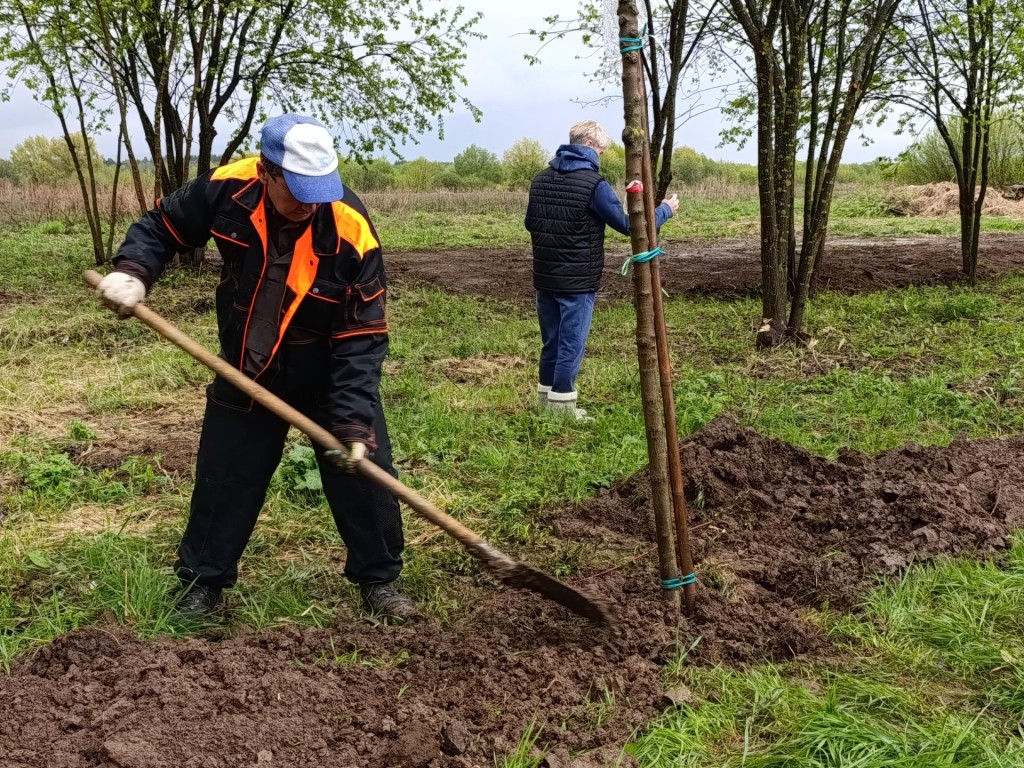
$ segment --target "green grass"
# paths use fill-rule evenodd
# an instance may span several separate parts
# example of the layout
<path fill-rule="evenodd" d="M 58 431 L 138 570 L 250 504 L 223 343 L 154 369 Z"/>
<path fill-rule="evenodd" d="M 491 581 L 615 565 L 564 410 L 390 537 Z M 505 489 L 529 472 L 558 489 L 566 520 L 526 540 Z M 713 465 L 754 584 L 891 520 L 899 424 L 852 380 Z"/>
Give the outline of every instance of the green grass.
<path fill-rule="evenodd" d="M 913 569 L 903 582 L 877 590 L 869 599 L 863 616 L 821 616 L 837 642 L 850 653 L 833 664 L 790 664 L 786 669 L 768 665 L 746 672 L 725 669 L 684 669 L 679 675 L 701 701 L 699 708 L 684 706 L 663 716 L 627 748 L 644 766 L 795 768 L 924 768 L 950 766 L 997 768 L 1024 765 L 1024 542 L 1019 540 L 1003 566 L 969 561 L 946 561 Z"/>
<path fill-rule="evenodd" d="M 0 399 L 5 426 L 0 464 L 0 582 L 12 588 L 0 592 L 0 665 L 74 628 L 113 619 L 146 636 L 195 632 L 171 620 L 173 551 L 186 520 L 191 479 L 165 473 L 154 458 L 160 435 L 145 456 L 124 452 L 106 469 L 90 469 L 74 458 L 166 413 L 198 412 L 208 372 L 134 321 L 120 321 L 94 303 L 79 279 L 90 260 L 86 235 L 71 225 L 0 230 Z M 1003 565 L 961 562 L 916 569 L 903 584 L 876 593 L 863 616 L 818 616 L 848 651 L 832 663 L 749 669 L 690 669 L 682 648 L 666 667 L 667 682 L 685 682 L 703 702 L 699 709 L 670 712 L 637 737 L 632 748 L 644 766 L 1024 766 L 1019 723 L 1024 717 L 1024 548 L 1019 544 Z M 817 341 L 812 349 L 753 350 L 759 307 L 754 300 L 668 299 L 667 308 L 676 373 L 676 406 L 683 434 L 694 432 L 719 413 L 827 457 L 847 447 L 875 453 L 911 441 L 943 445 L 955 438 L 1018 434 L 1024 426 L 1024 277 L 1016 275 L 974 289 L 927 287 L 853 296 L 826 294 L 813 300 L 807 322 Z M 646 464 L 630 305 L 599 308 L 579 384 L 582 403 L 596 417 L 592 425 L 569 424 L 533 413 L 537 325 L 531 308 L 398 283 L 388 304 L 394 338 L 382 391 L 402 478 L 505 549 L 549 552 L 538 565 L 562 576 L 591 563 L 594 552 L 546 539 L 540 515 L 567 501 L 579 501 Z M 343 551 L 319 489 L 309 450 L 297 441 L 288 449 L 245 557 L 226 623 L 266 627 L 292 623 L 327 625 L 340 608 L 356 606 L 356 592 L 341 578 Z M 410 516 L 405 584 L 433 616 L 452 622 L 463 610 L 451 574 L 476 574 L 477 566 L 461 549 Z M 376 222 L 389 247 L 524 244 L 520 219 L 507 213 L 486 217 L 447 213 L 432 220 L 409 216 Z M 206 304 L 214 276 L 173 272 L 155 290 L 151 304 L 209 347 L 215 347 L 215 321 Z M 685 206 L 668 236 L 748 234 L 756 227 L 756 202 L 738 200 Z M 836 227 L 861 235 L 931 223 L 876 217 L 877 200 L 868 195 L 840 199 Z M 495 757 L 495 765 L 536 766 L 543 751 L 543 731 L 530 727 L 513 753 Z M 596 728 L 621 704 L 597 693 L 590 705 Z M 392 663 L 345 648 L 323 663 Z"/>
<path fill-rule="evenodd" d="M 544 761 L 545 752 L 537 748 L 537 742 L 541 738 L 543 731 L 541 727 L 537 725 L 536 721 L 531 721 L 520 738 L 514 750 L 502 759 L 495 757 L 495 768 L 540 768 Z"/>

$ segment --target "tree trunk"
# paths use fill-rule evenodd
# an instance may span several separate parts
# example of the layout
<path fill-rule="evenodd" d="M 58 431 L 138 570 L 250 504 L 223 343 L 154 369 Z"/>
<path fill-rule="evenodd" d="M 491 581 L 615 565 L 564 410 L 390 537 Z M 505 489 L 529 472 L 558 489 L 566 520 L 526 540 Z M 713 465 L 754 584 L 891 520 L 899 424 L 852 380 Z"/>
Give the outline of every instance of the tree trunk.
<path fill-rule="evenodd" d="M 108 236 L 106 250 L 107 259 L 112 261 L 113 255 L 113 239 L 116 226 L 118 211 L 118 199 L 119 179 L 121 167 L 122 149 L 124 138 L 124 133 L 119 135 L 115 164 L 115 169 L 112 188 L 111 199 L 110 220 L 108 228 Z"/>
<path fill-rule="evenodd" d="M 990 108 L 984 118 L 985 122 L 981 139 L 981 153 L 979 191 L 975 204 L 975 215 L 971 231 L 970 254 L 970 269 L 968 273 L 968 279 L 971 286 L 976 285 L 980 237 L 980 228 L 983 215 L 983 207 L 986 196 L 989 179 L 989 169 L 991 158 L 991 136 L 989 127 L 991 123 L 991 111 Z"/>
<path fill-rule="evenodd" d="M 659 369 L 659 378 L 666 436 L 666 445 L 671 501 L 674 519 L 677 562 L 684 581 L 683 588 L 685 615 L 692 616 L 696 608 L 696 577 L 689 540 L 689 523 L 679 445 L 678 421 L 676 416 L 671 359 L 660 273 L 660 256 L 650 260 L 652 302 Z M 644 200 L 644 217 L 648 246 L 653 247 L 659 243 L 655 212 L 657 205 L 654 193 L 653 166 L 647 161 L 640 166 Z M 651 154 L 650 132 L 647 117 L 647 95 L 641 78 L 641 90 L 644 106 L 643 139 L 647 147 L 646 156 Z"/>
<path fill-rule="evenodd" d="M 779 219 L 774 126 L 774 108 L 772 95 L 765 98 L 766 91 L 761 90 L 759 98 L 758 141 L 758 175 L 761 233 L 762 294 L 762 321 L 756 337 L 757 348 L 773 347 L 785 339 L 788 292 L 787 285 L 787 270 L 788 252 L 785 247 Z M 759 87 L 774 90 L 770 75 L 765 71 L 770 65 L 759 65 L 758 81 Z"/>
<path fill-rule="evenodd" d="M 642 401 L 646 431 L 652 499 L 654 509 L 660 574 L 664 584 L 679 577 L 676 559 L 674 528 L 670 497 L 664 416 L 660 401 L 657 352 L 650 266 L 645 263 L 636 263 L 633 272 L 637 318 L 636 333 Z M 623 53 L 623 84 L 625 128 L 623 134 L 626 156 L 628 178 L 642 178 L 642 163 L 646 162 L 642 112 L 645 108 L 640 91 L 640 80 L 643 76 L 639 52 Z M 627 197 L 633 253 L 643 253 L 651 248 L 645 228 L 643 198 L 639 195 L 630 193 Z M 621 37 L 638 38 L 636 0 L 618 0 L 619 33 Z M 679 606 L 679 591 L 666 588 L 664 594 L 666 602 L 678 612 Z"/>
<path fill-rule="evenodd" d="M 100 23 L 103 46 L 111 79 L 111 85 L 114 93 L 120 119 L 120 138 L 118 148 L 118 154 L 120 158 L 121 146 L 120 140 L 124 142 L 124 148 L 128 158 L 130 171 L 139 208 L 139 216 L 145 215 L 149 207 L 143 187 L 140 170 L 133 149 L 127 125 L 127 117 L 128 111 L 123 86 L 117 71 L 116 60 L 113 51 L 110 29 L 103 7 L 103 0 L 96 2 L 97 16 Z M 118 172 L 121 167 L 118 163 Z"/>
<path fill-rule="evenodd" d="M 977 216 L 977 210 L 975 203 L 973 185 L 970 190 L 962 188 L 960 191 L 959 210 L 960 208 L 962 272 L 968 279 L 970 284 L 974 284 L 973 274 L 976 270 L 976 262 L 974 256 L 974 233 Z"/>

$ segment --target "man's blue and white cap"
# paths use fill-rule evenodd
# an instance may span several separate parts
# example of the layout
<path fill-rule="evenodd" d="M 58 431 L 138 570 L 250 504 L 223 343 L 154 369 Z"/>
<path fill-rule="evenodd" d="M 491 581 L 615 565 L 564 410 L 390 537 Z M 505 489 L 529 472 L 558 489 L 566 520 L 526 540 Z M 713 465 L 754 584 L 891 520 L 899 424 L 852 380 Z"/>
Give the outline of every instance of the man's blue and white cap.
<path fill-rule="evenodd" d="M 324 125 L 311 117 L 297 114 L 286 114 L 269 119 L 263 127 L 261 139 L 261 152 L 267 159 L 283 168 L 285 180 L 292 195 L 303 204 L 327 203 L 343 199 L 344 187 L 338 174 L 338 158 L 335 150 L 333 137 Z"/>

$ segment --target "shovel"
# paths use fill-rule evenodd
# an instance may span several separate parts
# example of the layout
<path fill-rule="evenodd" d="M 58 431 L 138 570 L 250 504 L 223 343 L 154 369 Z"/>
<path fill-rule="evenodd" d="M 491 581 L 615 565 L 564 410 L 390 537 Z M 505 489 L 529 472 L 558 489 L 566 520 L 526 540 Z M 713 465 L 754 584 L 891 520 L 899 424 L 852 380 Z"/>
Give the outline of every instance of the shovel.
<path fill-rule="evenodd" d="M 525 564 L 514 560 L 488 543 L 484 539 L 369 460 L 363 457 L 356 469 L 365 477 L 403 501 L 420 516 L 443 530 L 459 542 L 471 556 L 482 562 L 497 579 L 511 587 L 531 590 L 600 625 L 610 625 L 612 621 L 608 601 L 591 597 Z M 133 312 L 135 317 L 219 375 L 264 407 L 307 435 L 312 440 L 338 456 L 344 455 L 345 449 L 334 435 L 308 418 L 197 342 L 147 306 L 138 303 Z M 97 272 L 89 270 L 84 273 L 85 281 L 94 289 L 102 278 Z"/>

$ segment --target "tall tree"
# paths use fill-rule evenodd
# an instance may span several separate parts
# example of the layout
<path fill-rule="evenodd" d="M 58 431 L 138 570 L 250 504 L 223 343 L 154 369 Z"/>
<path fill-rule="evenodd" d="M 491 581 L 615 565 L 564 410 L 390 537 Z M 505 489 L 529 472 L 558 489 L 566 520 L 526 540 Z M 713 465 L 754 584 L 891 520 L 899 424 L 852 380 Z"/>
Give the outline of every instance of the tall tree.
<path fill-rule="evenodd" d="M 151 149 L 163 144 L 165 159 L 164 189 L 173 190 L 190 176 L 189 160 L 195 140 L 196 173 L 205 172 L 214 162 L 214 141 L 221 133 L 227 136 L 217 162 L 225 163 L 243 146 L 262 112 L 274 108 L 312 113 L 342 131 L 357 154 L 366 155 L 396 147 L 437 126 L 443 130 L 443 114 L 461 103 L 477 116 L 479 111 L 459 95 L 467 40 L 480 35 L 474 29 L 481 15 L 467 16 L 462 6 L 428 9 L 425 0 L 395 0 L 384 15 L 372 0 L 282 0 L 273 4 L 255 0 L 155 0 L 143 4 L 122 2 L 111 22 L 117 38 L 142 40 L 142 45 L 120 47 L 119 73 L 144 128 Z M 164 126 L 156 125 L 156 108 L 162 107 Z M 181 45 L 169 50 L 166 41 L 179 36 Z"/>
<path fill-rule="evenodd" d="M 61 22 L 66 38 L 62 61 L 70 72 L 87 84 L 94 103 L 124 101 L 139 122 L 157 169 L 158 192 L 174 191 L 193 175 L 230 160 L 247 142 L 257 122 L 269 111 L 299 111 L 313 114 L 339 130 L 357 156 L 395 149 L 436 127 L 443 136 L 443 115 L 461 104 L 477 118 L 480 112 L 460 94 L 468 40 L 482 35 L 475 29 L 481 16 L 436 0 L 393 0 L 385 13 L 371 0 L 0 0 L 0 54 L 8 75 L 24 75 L 38 97 L 46 99 L 48 86 L 39 57 L 28 57 L 34 44 L 27 33 L 27 21 L 48 20 L 40 29 Z"/>
<path fill-rule="evenodd" d="M 100 215 L 97 179 L 98 165 L 92 147 L 91 137 L 104 116 L 94 85 L 76 58 L 76 45 L 79 38 L 79 31 L 73 14 L 56 5 L 24 0 L 4 0 L 0 5 L 0 58 L 8 62 L 7 74 L 14 82 L 23 81 L 58 119 L 64 141 L 79 185 L 96 264 L 101 266 L 105 260 L 103 222 Z"/>
<path fill-rule="evenodd" d="M 1024 65 L 1024 5 L 1003 0 L 914 0 L 911 11 L 901 17 L 902 43 L 898 61 L 903 69 L 892 98 L 931 120 L 948 151 L 959 189 L 962 269 L 971 284 L 975 283 L 982 211 L 989 181 L 992 127 L 1000 109 L 1019 106 Z"/>
<path fill-rule="evenodd" d="M 787 272 L 791 303 L 788 327 L 798 334 L 803 333 L 806 305 L 811 287 L 821 273 L 831 205 L 843 152 L 866 98 L 879 85 L 878 66 L 885 52 L 890 49 L 892 25 L 901 0 L 834 0 L 821 4 L 808 39 L 807 73 L 808 91 L 806 115 L 806 159 L 803 186 L 803 222 L 799 260 L 790 256 Z"/>
<path fill-rule="evenodd" d="M 758 182 L 761 224 L 762 322 L 757 337 L 758 346 L 772 346 L 790 338 L 802 338 L 805 312 L 810 284 L 822 254 L 836 178 L 845 145 L 866 95 L 879 86 L 878 64 L 890 38 L 894 14 L 901 0 L 729 0 L 729 8 L 739 34 L 724 41 L 725 51 L 734 39 L 741 41 L 753 66 L 750 91 L 732 102 L 733 116 L 755 115 L 758 156 Z M 798 249 L 795 208 L 797 183 L 796 162 L 801 139 L 806 140 L 807 168 L 803 183 L 804 220 Z"/>
<path fill-rule="evenodd" d="M 110 76 L 110 84 L 116 104 L 119 118 L 119 135 L 118 152 L 119 158 L 122 145 L 126 151 L 140 216 L 144 214 L 148 207 L 138 162 L 133 146 L 128 123 L 129 117 L 128 106 L 123 85 L 117 76 L 117 70 L 109 24 L 106 17 L 105 0 L 95 0 L 95 19 L 99 25 L 99 32 L 103 50 L 103 67 Z"/>
<path fill-rule="evenodd" d="M 656 199 L 663 199 L 673 179 L 672 161 L 677 129 L 681 120 L 680 93 L 688 67 L 695 61 L 715 16 L 721 9 L 721 0 L 639 0 L 638 5 L 645 22 L 638 39 L 644 53 L 642 64 L 645 77 L 650 114 L 650 152 L 656 187 Z M 543 44 L 578 33 L 586 45 L 604 49 L 605 55 L 592 77 L 619 86 L 621 62 L 615 4 L 598 0 L 580 0 L 577 16 L 566 18 L 556 15 L 546 18 L 547 29 L 531 31 Z M 532 54 L 528 59 L 535 63 L 541 60 Z"/>

